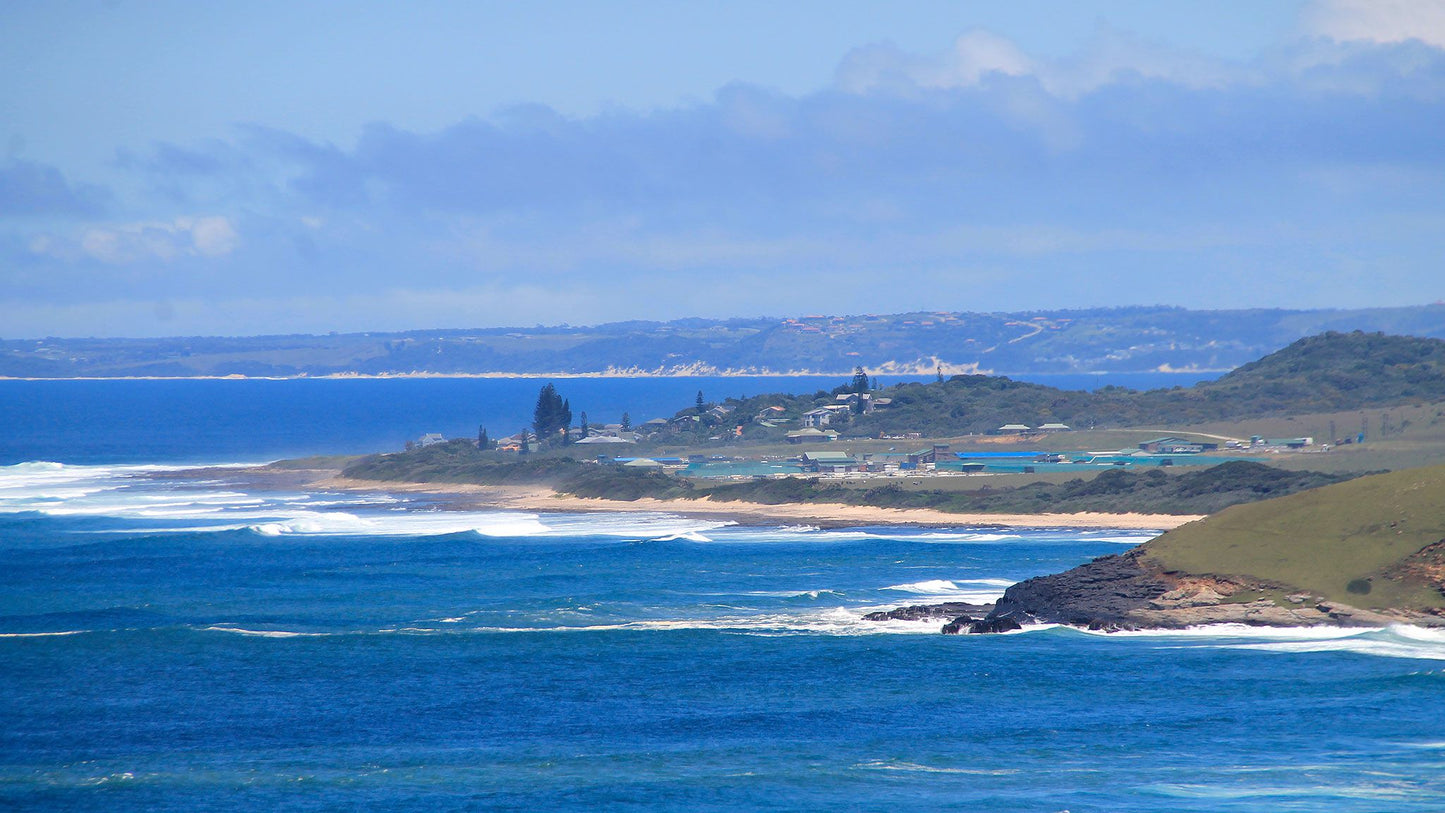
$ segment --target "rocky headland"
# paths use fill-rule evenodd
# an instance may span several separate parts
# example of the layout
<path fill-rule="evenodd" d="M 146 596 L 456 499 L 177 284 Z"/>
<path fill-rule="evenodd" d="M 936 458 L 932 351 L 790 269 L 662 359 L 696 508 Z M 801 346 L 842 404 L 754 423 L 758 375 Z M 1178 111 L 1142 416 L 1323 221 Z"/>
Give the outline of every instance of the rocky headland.
<path fill-rule="evenodd" d="M 962 611 L 943 627 L 944 633 L 1008 631 L 1028 624 L 1055 623 L 1100 630 L 1173 629 L 1229 623 L 1274 627 L 1419 625 L 1445 627 L 1445 465 L 1375 475 L 1263 502 L 1237 506 L 1170 531 L 1126 553 L 1102 557 L 1062 573 L 1033 578 L 1013 585 L 986 615 Z M 925 607 L 904 608 L 915 618 L 931 617 Z"/>

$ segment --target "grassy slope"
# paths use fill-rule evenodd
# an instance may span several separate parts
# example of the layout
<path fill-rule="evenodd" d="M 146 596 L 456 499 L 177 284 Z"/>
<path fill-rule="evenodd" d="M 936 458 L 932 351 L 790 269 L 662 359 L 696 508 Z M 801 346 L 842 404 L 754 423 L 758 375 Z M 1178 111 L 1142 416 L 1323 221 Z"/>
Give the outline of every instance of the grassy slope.
<path fill-rule="evenodd" d="M 1388 571 L 1426 546 L 1445 539 L 1445 465 L 1375 475 L 1266 501 L 1232 507 L 1206 519 L 1178 528 L 1148 543 L 1143 549 L 1149 560 L 1167 570 L 1196 574 L 1253 577 L 1306 590 L 1332 600 L 1367 608 L 1392 607 L 1414 609 L 1445 606 L 1445 595 L 1419 579 L 1390 579 Z M 1369 581 L 1370 590 L 1363 594 L 1359 580 Z"/>

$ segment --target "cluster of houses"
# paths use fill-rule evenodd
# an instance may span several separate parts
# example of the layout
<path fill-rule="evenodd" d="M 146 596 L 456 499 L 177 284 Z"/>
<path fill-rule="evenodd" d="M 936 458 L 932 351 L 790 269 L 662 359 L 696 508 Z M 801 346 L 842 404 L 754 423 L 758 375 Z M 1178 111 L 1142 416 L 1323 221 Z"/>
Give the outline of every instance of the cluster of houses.
<path fill-rule="evenodd" d="M 863 472 L 874 473 L 932 469 L 942 455 L 947 453 L 949 446 L 945 444 L 936 444 L 930 447 L 902 453 L 865 453 L 858 457 L 842 451 L 811 451 L 803 453 L 798 459 L 803 471 L 830 474 Z"/>

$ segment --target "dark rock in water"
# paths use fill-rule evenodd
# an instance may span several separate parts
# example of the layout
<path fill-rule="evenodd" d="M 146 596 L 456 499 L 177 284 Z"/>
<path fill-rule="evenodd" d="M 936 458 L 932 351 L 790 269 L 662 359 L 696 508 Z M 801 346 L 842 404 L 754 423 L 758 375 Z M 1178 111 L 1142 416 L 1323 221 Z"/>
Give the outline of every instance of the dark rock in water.
<path fill-rule="evenodd" d="M 1148 607 L 1150 601 L 1170 590 L 1172 586 L 1142 566 L 1136 553 L 1132 552 L 1102 557 L 1063 573 L 1030 579 L 1010 587 L 985 621 L 1011 619 L 1015 623 L 1022 621 L 1063 624 L 1100 629 L 1121 629 L 1136 626 L 1129 618 L 1130 612 Z"/>
<path fill-rule="evenodd" d="M 934 605 L 915 605 L 892 610 L 870 613 L 864 616 L 864 620 L 873 621 L 900 620 L 913 621 L 951 618 L 964 614 L 985 615 L 993 610 L 993 605 L 958 602 L 951 602 Z"/>
<path fill-rule="evenodd" d="M 1015 618 L 1008 616 L 994 616 L 972 623 L 968 630 L 969 634 L 987 634 L 998 633 L 1021 629 L 1022 625 Z"/>
<path fill-rule="evenodd" d="M 968 615 L 962 615 L 955 618 L 947 624 L 942 627 L 942 633 L 946 635 L 956 634 L 960 634 L 965 626 L 973 624 L 976 620 L 972 617 Z"/>

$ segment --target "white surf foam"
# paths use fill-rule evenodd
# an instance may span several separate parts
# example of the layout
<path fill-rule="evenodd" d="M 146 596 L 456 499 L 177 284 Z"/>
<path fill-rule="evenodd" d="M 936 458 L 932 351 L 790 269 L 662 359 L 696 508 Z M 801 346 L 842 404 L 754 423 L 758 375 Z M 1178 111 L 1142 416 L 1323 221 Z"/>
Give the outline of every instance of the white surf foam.
<path fill-rule="evenodd" d="M 895 760 L 876 760 L 856 764 L 852 768 L 864 770 L 895 771 L 921 773 L 935 773 L 988 776 L 999 776 L 1010 775 L 1019 773 L 1019 769 L 992 769 L 941 767 Z"/>
<path fill-rule="evenodd" d="M 248 526 L 253 532 L 266 536 L 434 536 L 468 533 L 491 537 L 523 537 L 547 534 L 551 530 L 534 514 L 514 512 L 403 512 L 369 515 L 338 511 L 314 512 L 306 511 L 277 521 L 259 523 Z"/>
<path fill-rule="evenodd" d="M 202 631 L 223 632 L 255 637 L 279 638 L 327 637 L 331 633 L 300 632 L 277 630 L 254 630 L 235 627 L 221 626 L 204 627 Z"/>
<path fill-rule="evenodd" d="M 1011 533 L 965 531 L 934 531 L 920 534 L 913 538 L 930 542 L 984 543 L 1019 540 L 1023 538 L 1020 534 Z"/>
<path fill-rule="evenodd" d="M 1358 654 L 1385 657 L 1430 660 L 1445 660 L 1445 630 L 1407 625 L 1394 625 L 1383 628 L 1351 628 L 1332 626 L 1292 627 L 1258 627 L 1239 624 L 1214 624 L 1175 630 L 1093 631 L 1067 627 L 1070 633 L 1121 639 L 1145 638 L 1176 641 L 1179 645 L 1279 653 L 1351 652 Z M 1045 627 L 1034 627 L 1035 632 Z"/>
<path fill-rule="evenodd" d="M 662 542 L 674 541 L 713 542 L 711 538 L 695 531 L 686 531 L 656 538 L 651 541 Z"/>

